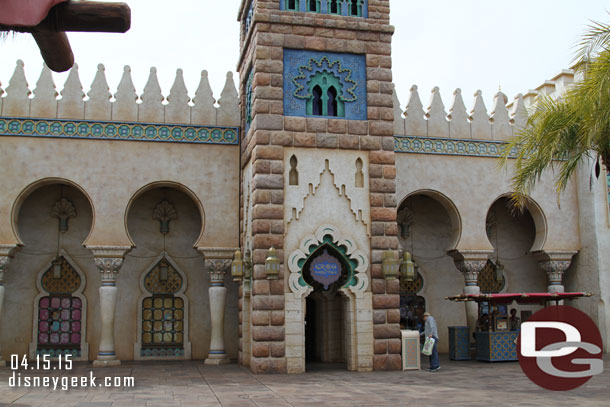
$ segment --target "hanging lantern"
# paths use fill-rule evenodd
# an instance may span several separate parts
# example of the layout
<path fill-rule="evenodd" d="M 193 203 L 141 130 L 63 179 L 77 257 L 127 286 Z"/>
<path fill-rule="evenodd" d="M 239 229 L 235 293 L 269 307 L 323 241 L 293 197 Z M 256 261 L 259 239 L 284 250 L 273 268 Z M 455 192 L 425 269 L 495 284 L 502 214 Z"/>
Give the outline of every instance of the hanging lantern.
<path fill-rule="evenodd" d="M 268 252 L 268 256 L 265 261 L 265 268 L 266 274 L 268 279 L 273 280 L 278 279 L 279 274 L 280 270 L 280 261 L 278 257 L 275 248 L 271 247 Z"/>
<path fill-rule="evenodd" d="M 387 250 L 383 253 L 382 262 L 382 274 L 386 280 L 392 280 L 397 278 L 399 273 L 399 261 L 394 258 L 394 252 L 391 250 Z"/>
<path fill-rule="evenodd" d="M 62 261 L 61 260 L 59 257 L 57 257 L 52 261 L 53 273 L 53 277 L 54 279 L 58 279 L 61 278 Z"/>
<path fill-rule="evenodd" d="M 412 283 L 416 279 L 415 272 L 415 263 L 411 259 L 411 254 L 405 251 L 402 262 L 401 261 L 400 269 L 401 277 Z"/>
<path fill-rule="evenodd" d="M 234 282 L 240 282 L 244 275 L 244 263 L 242 259 L 241 250 L 236 250 L 234 254 L 234 258 L 231 264 L 231 274 Z"/>
<path fill-rule="evenodd" d="M 499 260 L 497 260 L 496 263 L 495 267 L 496 277 L 496 281 L 499 283 L 503 283 L 504 277 L 503 273 L 504 271 L 504 265 L 501 264 Z"/>
<path fill-rule="evenodd" d="M 160 278 L 159 276 L 160 281 L 165 282 L 168 280 L 168 275 L 169 265 L 167 261 L 164 257 L 159 264 L 160 274 Z"/>

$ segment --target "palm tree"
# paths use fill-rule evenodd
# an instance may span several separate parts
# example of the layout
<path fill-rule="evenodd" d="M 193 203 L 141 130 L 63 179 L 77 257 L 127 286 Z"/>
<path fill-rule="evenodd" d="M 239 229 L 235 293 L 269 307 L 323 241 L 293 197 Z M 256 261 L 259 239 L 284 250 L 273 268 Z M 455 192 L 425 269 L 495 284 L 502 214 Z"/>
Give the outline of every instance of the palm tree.
<path fill-rule="evenodd" d="M 583 78 L 558 99 L 540 96 L 533 110 L 529 115 L 526 127 L 509 144 L 504 153 L 502 164 L 506 165 L 511 150 L 517 148 L 519 152 L 515 162 L 514 174 L 511 180 L 514 192 L 512 198 L 514 204 L 520 208 L 525 207 L 528 194 L 546 170 L 553 169 L 556 173 L 555 187 L 558 194 L 563 191 L 580 163 L 586 158 L 594 158 L 597 162 L 597 174 L 599 175 L 599 160 L 610 169 L 610 24 L 593 22 L 583 37 L 575 57 L 576 67 Z"/>

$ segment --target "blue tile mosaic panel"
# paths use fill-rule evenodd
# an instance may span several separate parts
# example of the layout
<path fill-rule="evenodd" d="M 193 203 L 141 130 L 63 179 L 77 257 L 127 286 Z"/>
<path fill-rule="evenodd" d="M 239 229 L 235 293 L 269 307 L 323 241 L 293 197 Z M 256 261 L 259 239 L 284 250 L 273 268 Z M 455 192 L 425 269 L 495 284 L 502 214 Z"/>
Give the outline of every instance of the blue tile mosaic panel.
<path fill-rule="evenodd" d="M 216 144 L 239 145 L 239 127 L 218 127 L 186 125 L 120 122 L 111 122 L 76 120 L 23 118 L 0 117 L 0 136 L 41 137 L 87 139 L 121 140 L 159 142 L 175 142 L 205 144 Z"/>
<path fill-rule="evenodd" d="M 307 102 L 311 98 L 310 81 L 321 73 L 327 73 L 337 79 L 341 86 L 338 98 L 344 105 L 345 112 L 343 117 L 331 117 L 353 120 L 367 120 L 366 85 L 366 64 L 364 55 L 348 54 L 302 50 L 284 49 L 284 115 L 289 116 L 307 116 Z M 327 118 L 330 116 L 314 116 L 318 117 Z"/>
<path fill-rule="evenodd" d="M 503 361 L 517 361 L 518 358 L 515 341 L 519 333 L 515 331 L 504 331 L 502 332 L 476 332 L 476 340 L 477 360 L 492 362 Z"/>
<path fill-rule="evenodd" d="M 284 0 L 280 0 L 280 10 L 291 11 L 310 12 L 324 14 L 333 14 L 337 15 L 368 18 L 368 0 Z"/>
<path fill-rule="evenodd" d="M 447 155 L 489 157 L 497 158 L 502 156 L 508 143 L 499 141 L 433 138 L 414 136 L 394 136 L 395 152 L 400 153 L 434 154 Z M 518 148 L 513 148 L 510 153 L 509 158 L 516 158 L 518 152 Z"/>

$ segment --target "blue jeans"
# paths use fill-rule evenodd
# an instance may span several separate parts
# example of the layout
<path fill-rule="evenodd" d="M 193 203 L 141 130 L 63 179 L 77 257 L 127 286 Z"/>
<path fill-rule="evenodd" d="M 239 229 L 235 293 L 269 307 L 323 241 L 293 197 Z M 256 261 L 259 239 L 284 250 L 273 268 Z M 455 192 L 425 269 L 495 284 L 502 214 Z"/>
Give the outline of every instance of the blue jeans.
<path fill-rule="evenodd" d="M 432 352 L 432 353 L 429 357 L 429 368 L 431 369 L 435 369 L 439 367 L 440 367 L 437 344 L 438 346 L 438 338 L 434 336 L 433 337 L 435 340 L 434 346 Z"/>

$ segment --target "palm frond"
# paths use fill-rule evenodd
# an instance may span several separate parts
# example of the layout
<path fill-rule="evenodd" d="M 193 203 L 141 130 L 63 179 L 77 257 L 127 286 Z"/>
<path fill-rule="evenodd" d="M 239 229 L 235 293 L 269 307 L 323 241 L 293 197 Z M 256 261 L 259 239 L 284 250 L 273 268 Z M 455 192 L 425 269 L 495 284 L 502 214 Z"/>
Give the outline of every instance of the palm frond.
<path fill-rule="evenodd" d="M 608 50 L 610 43 L 610 24 L 592 20 L 581 40 L 577 45 L 577 49 L 574 60 L 574 63 L 582 64 L 586 66 L 593 60 L 600 51 Z"/>

